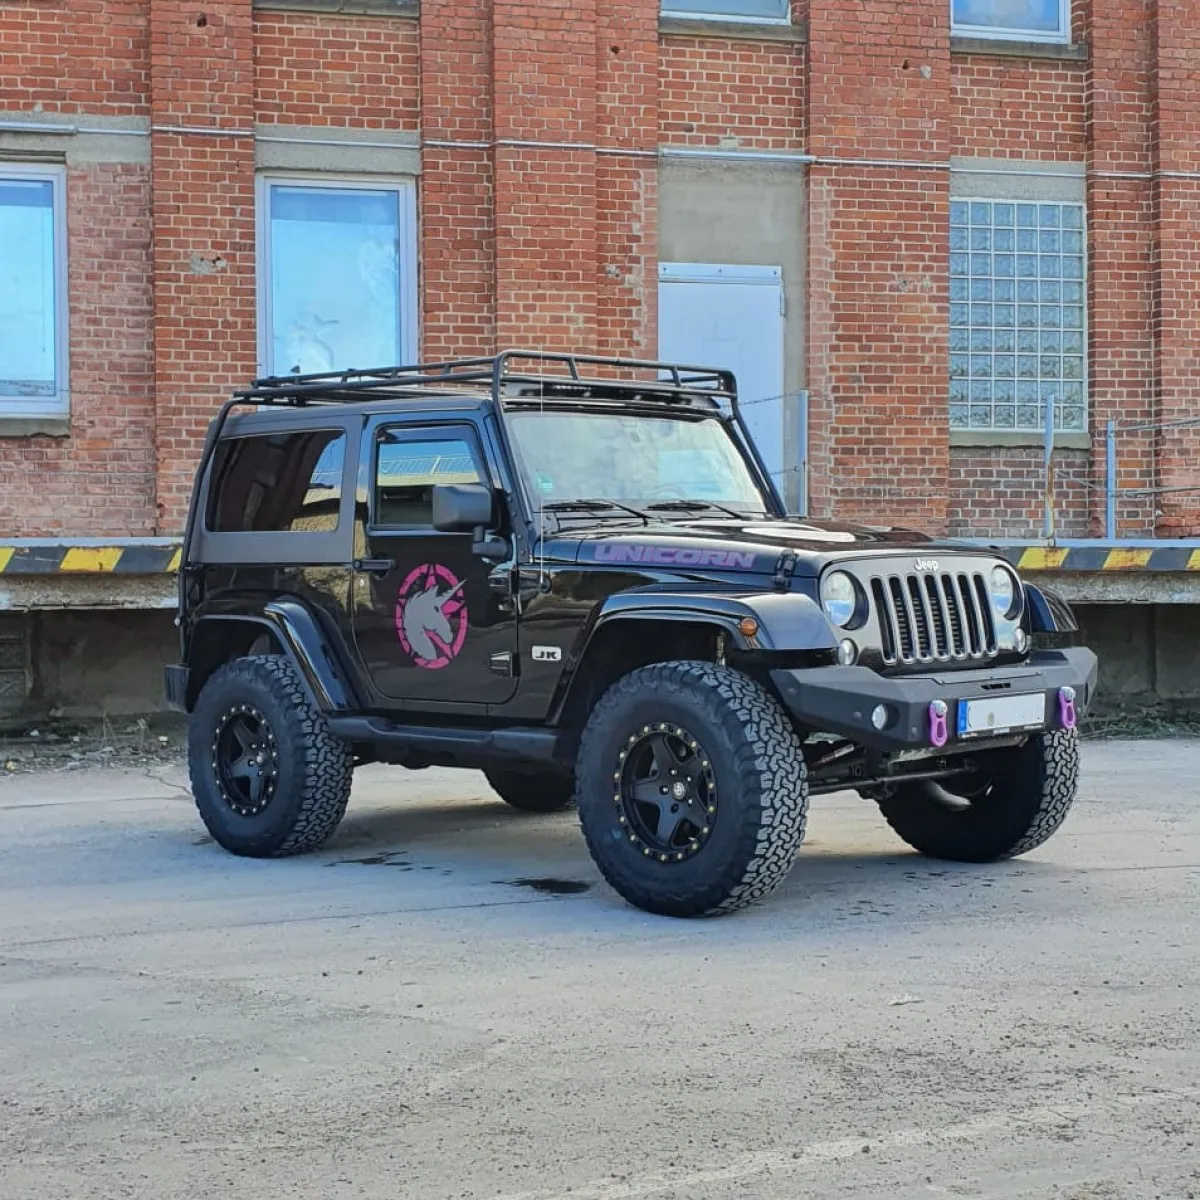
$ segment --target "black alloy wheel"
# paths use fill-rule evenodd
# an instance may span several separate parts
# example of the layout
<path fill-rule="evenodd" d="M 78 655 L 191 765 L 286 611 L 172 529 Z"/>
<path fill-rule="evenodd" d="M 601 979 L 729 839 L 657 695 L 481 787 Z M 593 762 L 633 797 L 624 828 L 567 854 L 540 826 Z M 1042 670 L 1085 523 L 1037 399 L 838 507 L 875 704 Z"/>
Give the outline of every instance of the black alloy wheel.
<path fill-rule="evenodd" d="M 657 858 L 660 863 L 682 862 L 699 852 L 716 824 L 719 815 L 715 777 L 708 755 L 697 738 L 681 725 L 658 722 L 631 736 L 619 754 L 615 772 L 614 802 L 619 806 L 618 823 L 626 828 L 628 838 L 640 848 L 645 856 Z"/>
<path fill-rule="evenodd" d="M 212 767 L 221 797 L 232 811 L 243 817 L 253 817 L 263 813 L 274 798 L 279 772 L 279 754 L 275 736 L 265 716 L 254 706 L 242 704 L 229 708 L 217 723 L 212 744 Z"/>

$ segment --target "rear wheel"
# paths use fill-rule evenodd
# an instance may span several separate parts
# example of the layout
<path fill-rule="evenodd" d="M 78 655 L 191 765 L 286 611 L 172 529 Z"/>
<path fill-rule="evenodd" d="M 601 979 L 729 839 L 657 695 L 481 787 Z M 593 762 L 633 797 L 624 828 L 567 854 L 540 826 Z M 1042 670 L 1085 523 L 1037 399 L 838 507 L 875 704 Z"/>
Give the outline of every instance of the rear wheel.
<path fill-rule="evenodd" d="M 255 857 L 293 855 L 317 848 L 333 834 L 346 811 L 354 763 L 349 746 L 331 733 L 323 715 L 313 708 L 292 664 L 281 656 L 253 656 L 234 660 L 215 671 L 200 693 L 189 724 L 189 769 L 197 810 L 215 841 L 234 854 Z"/>
<path fill-rule="evenodd" d="M 596 705 L 583 733 L 577 767 L 576 793 L 584 834 L 593 857 L 606 879 L 627 901 L 650 912 L 683 917 L 728 912 L 763 899 L 787 876 L 803 837 L 808 802 L 806 772 L 800 741 L 778 703 L 759 684 L 737 671 L 708 662 L 680 661 L 640 667 L 617 682 Z"/>
<path fill-rule="evenodd" d="M 1045 842 L 1061 826 L 1077 793 L 1079 766 L 1078 735 L 1072 730 L 1057 730 L 1030 737 L 1023 746 L 980 755 L 980 769 L 971 775 L 941 784 L 931 781 L 915 781 L 890 788 L 878 799 L 883 816 L 902 839 L 925 856 L 964 862 L 988 862 L 1022 855 Z"/>
<path fill-rule="evenodd" d="M 569 775 L 538 773 L 528 773 L 506 770 L 493 770 L 484 772 L 489 784 L 506 803 L 518 810 L 535 813 L 547 813 L 559 811 L 569 806 L 574 795 L 574 779 Z"/>

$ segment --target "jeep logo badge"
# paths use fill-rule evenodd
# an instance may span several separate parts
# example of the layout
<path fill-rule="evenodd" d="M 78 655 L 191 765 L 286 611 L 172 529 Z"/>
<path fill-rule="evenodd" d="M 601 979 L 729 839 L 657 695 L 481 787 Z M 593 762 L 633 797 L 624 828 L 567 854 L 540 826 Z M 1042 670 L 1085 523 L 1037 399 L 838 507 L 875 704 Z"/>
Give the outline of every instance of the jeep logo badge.
<path fill-rule="evenodd" d="M 932 559 L 918 558 L 915 563 L 915 570 L 919 572 L 934 572 L 938 571 L 940 563 L 936 560 Z"/>

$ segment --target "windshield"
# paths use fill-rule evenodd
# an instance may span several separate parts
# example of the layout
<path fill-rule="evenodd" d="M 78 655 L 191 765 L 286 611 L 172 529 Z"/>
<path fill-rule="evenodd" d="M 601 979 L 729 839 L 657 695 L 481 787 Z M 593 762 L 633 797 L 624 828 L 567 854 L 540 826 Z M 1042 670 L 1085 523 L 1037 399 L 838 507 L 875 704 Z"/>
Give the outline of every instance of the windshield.
<path fill-rule="evenodd" d="M 761 515 L 767 511 L 766 501 L 739 450 L 721 421 L 714 418 L 690 419 L 625 414 L 548 411 L 509 413 L 507 422 L 533 506 L 551 507 L 586 499 L 622 502 L 638 508 L 681 500 L 735 510 L 736 514 Z"/>

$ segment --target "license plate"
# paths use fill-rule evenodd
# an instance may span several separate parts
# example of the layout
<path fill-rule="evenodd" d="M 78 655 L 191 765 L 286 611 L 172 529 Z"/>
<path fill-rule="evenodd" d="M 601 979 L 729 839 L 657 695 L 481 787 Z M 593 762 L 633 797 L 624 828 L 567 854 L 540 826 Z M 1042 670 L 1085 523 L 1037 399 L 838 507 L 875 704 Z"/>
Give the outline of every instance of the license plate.
<path fill-rule="evenodd" d="M 997 734 L 1019 730 L 1042 728 L 1045 723 L 1045 698 L 1043 693 L 1001 696 L 958 702 L 958 734 L 961 738 Z"/>

